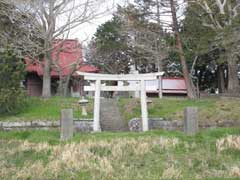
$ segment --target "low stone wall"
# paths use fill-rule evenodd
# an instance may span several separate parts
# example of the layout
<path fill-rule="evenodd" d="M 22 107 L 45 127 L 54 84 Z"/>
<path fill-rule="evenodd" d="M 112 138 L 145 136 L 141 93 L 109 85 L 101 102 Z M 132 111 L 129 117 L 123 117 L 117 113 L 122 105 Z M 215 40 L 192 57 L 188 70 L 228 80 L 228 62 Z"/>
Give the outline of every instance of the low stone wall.
<path fill-rule="evenodd" d="M 75 132 L 89 132 L 93 131 L 93 120 L 77 120 L 79 121 L 74 121 L 74 124 Z"/>
<path fill-rule="evenodd" d="M 4 131 L 17 130 L 24 130 L 39 129 L 46 130 L 55 129 L 59 129 L 60 127 L 60 121 L 48 121 L 40 120 L 36 120 L 34 121 L 26 121 L 12 122 L 10 121 L 0 122 L 0 130 Z M 85 119 L 81 120 L 74 120 L 74 126 L 75 132 L 91 132 L 93 129 L 93 120 L 91 119 Z"/>
<path fill-rule="evenodd" d="M 21 130 L 41 129 L 44 130 L 59 129 L 60 127 L 60 121 L 50 121 L 36 120 L 34 121 L 26 121 L 12 122 L 10 121 L 0 122 L 0 131 Z M 182 131 L 183 129 L 183 121 L 178 120 L 168 121 L 170 120 L 165 120 L 161 118 L 149 118 L 149 129 L 159 129 L 170 130 L 170 131 L 174 130 L 178 130 Z M 206 128 L 227 127 L 240 127 L 240 121 L 228 120 L 224 120 L 226 121 L 208 122 L 199 122 L 199 128 L 202 129 Z M 84 119 L 80 120 L 74 120 L 74 126 L 75 132 L 92 132 L 93 130 L 93 120 L 91 119 Z M 141 119 L 142 118 L 135 118 L 131 120 L 130 120 L 128 124 L 129 130 L 137 132 L 142 130 Z"/>
<path fill-rule="evenodd" d="M 210 122 L 199 122 L 200 129 L 201 128 L 207 128 L 222 127 L 240 127 L 240 121 L 238 120 L 239 121 L 233 120 L 220 120 L 222 121 Z"/>
<path fill-rule="evenodd" d="M 161 129 L 173 131 L 174 130 L 183 130 L 183 121 L 179 120 L 175 120 L 169 121 L 171 120 L 165 120 L 161 118 L 149 118 L 149 128 L 150 130 L 157 129 Z M 240 127 L 240 121 L 228 120 L 224 120 L 226 121 L 210 122 L 199 122 L 199 128 L 202 129 L 208 128 L 225 127 Z M 128 124 L 129 130 L 132 131 L 139 132 L 137 131 L 142 131 L 142 123 L 141 118 L 135 118 L 131 120 L 130 120 Z"/>
<path fill-rule="evenodd" d="M 172 121 L 164 120 L 161 118 L 149 118 L 149 128 L 150 130 L 157 129 L 174 130 L 182 130 L 183 126 L 183 121 L 177 121 L 179 120 Z M 131 120 L 130 120 L 128 124 L 129 130 L 132 131 L 139 132 L 137 131 L 142 131 L 142 122 L 140 118 L 135 118 Z"/>

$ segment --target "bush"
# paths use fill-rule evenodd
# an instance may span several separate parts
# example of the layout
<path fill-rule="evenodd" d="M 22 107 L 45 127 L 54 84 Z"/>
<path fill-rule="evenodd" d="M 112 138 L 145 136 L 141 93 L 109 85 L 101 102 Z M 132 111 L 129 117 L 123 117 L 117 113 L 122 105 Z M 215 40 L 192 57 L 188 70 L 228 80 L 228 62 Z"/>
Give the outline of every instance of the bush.
<path fill-rule="evenodd" d="M 25 101 L 25 94 L 20 84 L 21 82 L 24 78 L 25 67 L 24 62 L 17 57 L 12 50 L 3 50 L 1 51 L 0 52 L 0 104 L 0 113 L 16 113 L 24 107 Z"/>

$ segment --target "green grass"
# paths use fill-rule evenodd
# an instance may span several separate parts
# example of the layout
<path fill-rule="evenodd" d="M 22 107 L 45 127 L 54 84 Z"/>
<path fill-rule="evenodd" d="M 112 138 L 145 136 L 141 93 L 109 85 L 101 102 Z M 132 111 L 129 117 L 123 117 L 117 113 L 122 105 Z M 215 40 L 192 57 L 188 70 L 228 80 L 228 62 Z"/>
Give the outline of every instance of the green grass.
<path fill-rule="evenodd" d="M 15 115 L 0 115 L 0 121 L 8 120 L 11 121 L 17 121 L 21 120 L 25 121 L 38 120 L 58 120 L 60 119 L 60 115 L 61 109 L 68 108 L 69 108 L 73 109 L 74 113 L 74 118 L 92 118 L 93 101 L 89 98 L 89 103 L 87 107 L 87 111 L 89 112 L 87 117 L 82 117 L 81 114 L 81 109 L 79 106 L 78 102 L 79 98 L 71 98 L 53 97 L 50 99 L 46 100 L 39 98 L 28 98 L 27 102 L 28 102 L 26 107 L 19 113 Z"/>
<path fill-rule="evenodd" d="M 196 142 L 200 143 L 205 142 L 212 142 L 222 137 L 227 135 L 236 134 L 240 135 L 240 128 L 217 128 L 215 129 L 208 129 L 202 130 L 194 136 L 186 136 L 183 132 L 177 131 L 155 130 L 150 131 L 146 132 L 110 132 L 88 133 L 76 133 L 73 138 L 70 142 L 77 142 L 93 140 L 106 140 L 118 138 L 128 138 L 151 137 L 159 137 L 159 136 L 171 138 L 175 137 L 188 142 Z M 31 130 L 27 131 L 0 131 L 0 140 L 9 140 L 7 141 L 15 140 L 19 140 L 23 141 L 26 140 L 35 143 L 39 143 L 46 142 L 50 144 L 53 142 L 56 142 L 53 144 L 60 144 L 62 143 L 59 139 L 60 136 L 59 131 L 54 130 L 50 131 L 42 130 Z"/>
<path fill-rule="evenodd" d="M 199 113 L 200 121 L 205 121 L 212 122 L 210 121 L 233 120 L 240 120 L 240 101 L 236 100 L 223 100 L 211 98 L 208 99 L 192 100 L 181 98 L 166 98 L 160 99 L 154 98 L 150 100 L 154 101 L 150 104 L 148 106 L 149 117 L 161 117 L 165 119 L 172 120 L 182 120 L 183 118 L 184 108 L 191 106 L 199 107 Z M 120 99 L 119 104 L 120 108 L 125 119 L 127 120 L 138 117 L 141 117 L 140 100 L 136 99 Z"/>
<path fill-rule="evenodd" d="M 199 108 L 199 115 L 200 121 L 214 122 L 218 121 L 227 120 L 233 120 L 240 121 L 240 101 L 236 100 L 223 100 L 211 98 L 207 99 L 193 100 L 182 98 L 162 98 L 164 99 L 152 98 L 152 103 L 148 105 L 149 117 L 161 117 L 168 120 L 182 120 L 184 108 L 190 106 L 195 106 Z M 78 98 L 71 98 L 53 97 L 48 100 L 44 100 L 40 98 L 28 98 L 28 106 L 19 113 L 15 115 L 0 115 L 0 121 L 20 121 L 43 120 L 60 120 L 60 113 L 61 109 L 66 108 L 72 108 L 74 111 L 74 118 L 93 118 L 93 99 L 89 99 L 89 103 L 87 107 L 88 115 L 87 117 L 81 117 L 81 109 L 78 104 Z M 119 99 L 118 103 L 123 116 L 126 121 L 137 117 L 141 117 L 140 100 L 138 99 Z"/>
<path fill-rule="evenodd" d="M 141 133 L 128 132 L 114 133 L 107 132 L 91 134 L 76 134 L 71 141 L 63 142 L 59 140 L 59 131 L 29 131 L 19 132 L 15 131 L 5 132 L 0 132 L 0 178 L 4 180 L 7 179 L 65 179 L 82 179 L 133 180 L 178 179 L 239 179 L 238 175 L 233 173 L 233 169 L 237 167 L 240 172 L 240 159 L 239 157 L 240 149 L 235 149 L 229 148 L 217 154 L 216 143 L 218 139 L 233 135 L 239 138 L 240 134 L 240 128 L 220 128 L 204 130 L 193 136 L 187 136 L 181 132 L 172 132 L 160 130 Z"/>

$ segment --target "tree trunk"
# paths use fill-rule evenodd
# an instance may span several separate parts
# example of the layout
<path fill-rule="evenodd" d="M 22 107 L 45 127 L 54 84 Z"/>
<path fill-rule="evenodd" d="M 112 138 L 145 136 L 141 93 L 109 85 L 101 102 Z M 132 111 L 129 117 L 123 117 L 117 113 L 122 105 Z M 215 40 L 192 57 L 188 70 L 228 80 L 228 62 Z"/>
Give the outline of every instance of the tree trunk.
<path fill-rule="evenodd" d="M 239 81 L 237 73 L 238 73 L 237 64 L 237 60 L 231 55 L 233 54 L 228 54 L 228 90 L 227 88 L 228 93 L 233 94 L 231 95 L 235 95 L 239 93 L 240 92 L 239 89 L 240 91 Z"/>
<path fill-rule="evenodd" d="M 162 72 L 163 70 L 162 60 L 163 60 L 161 52 L 162 49 L 159 42 L 157 42 L 157 47 L 158 51 L 157 56 L 157 60 L 158 72 Z M 157 14 L 156 12 L 157 18 L 157 22 L 159 26 L 159 37 L 162 38 L 161 35 L 162 37 L 161 30 L 162 32 L 161 27 L 161 23 L 160 8 L 160 0 L 158 0 L 156 1 L 157 5 Z"/>
<path fill-rule="evenodd" d="M 49 29 L 47 30 L 45 39 L 44 40 L 44 49 L 46 50 L 44 64 L 43 70 L 44 68 L 43 77 L 43 82 L 42 97 L 45 98 L 50 98 L 51 96 L 51 74 L 52 56 L 52 50 L 49 50 L 52 48 L 53 36 L 55 29 L 55 17 L 53 12 L 54 10 L 54 5 L 55 1 L 48 1 L 49 5 L 49 14 L 45 14 L 44 16 L 46 17 L 47 21 L 47 25 Z"/>
<path fill-rule="evenodd" d="M 69 91 L 68 90 L 70 78 L 69 80 L 68 78 L 64 76 L 64 77 L 59 76 L 58 91 L 58 95 L 61 96 L 67 96 Z"/>
<path fill-rule="evenodd" d="M 71 75 L 67 75 L 65 78 L 65 82 L 63 88 L 63 96 L 68 96 L 69 92 L 69 85 L 71 77 Z"/>
<path fill-rule="evenodd" d="M 217 71 L 217 78 L 218 76 L 217 81 L 218 85 L 219 93 L 225 93 L 225 82 L 224 71 L 224 67 L 221 65 L 219 65 Z"/>
<path fill-rule="evenodd" d="M 58 95 L 61 96 L 65 95 L 64 94 L 63 88 L 64 84 L 63 80 L 64 82 L 64 78 L 61 73 L 60 71 L 59 75 L 59 79 L 58 88 L 57 87 L 58 91 Z"/>
<path fill-rule="evenodd" d="M 45 56 L 45 59 L 43 69 L 43 80 L 42 95 L 43 98 L 50 98 L 51 96 L 51 67 L 50 69 L 51 63 L 50 54 L 48 51 Z"/>
<path fill-rule="evenodd" d="M 179 32 L 178 27 L 178 23 L 176 14 L 176 10 L 174 2 L 174 0 L 170 0 L 171 10 L 172 14 L 173 26 L 173 30 L 175 34 L 176 42 L 176 47 L 178 50 L 179 55 L 182 67 L 183 75 L 185 80 L 187 91 L 188 98 L 192 99 L 196 98 L 196 94 L 195 90 L 194 85 L 190 77 L 188 69 L 186 62 L 185 56 L 184 54 L 183 47 Z"/>

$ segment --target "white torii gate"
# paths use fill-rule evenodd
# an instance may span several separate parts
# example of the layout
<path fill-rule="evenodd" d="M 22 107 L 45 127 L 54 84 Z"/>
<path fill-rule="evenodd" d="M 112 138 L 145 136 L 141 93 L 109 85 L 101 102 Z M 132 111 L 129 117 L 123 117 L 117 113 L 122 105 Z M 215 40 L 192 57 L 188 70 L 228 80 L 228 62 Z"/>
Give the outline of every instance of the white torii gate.
<path fill-rule="evenodd" d="M 95 91 L 94 100 L 94 114 L 93 131 L 97 132 L 101 131 L 100 124 L 100 92 L 103 91 L 140 91 L 141 97 L 141 109 L 142 123 L 142 127 L 143 131 L 149 131 L 148 122 L 147 100 L 146 93 L 146 88 L 145 81 L 148 80 L 160 79 L 160 82 L 162 78 L 161 78 L 164 73 L 164 72 L 153 73 L 141 74 L 132 74 L 122 75 L 105 74 L 89 73 L 79 72 L 78 70 L 77 74 L 84 77 L 85 80 L 93 80 L 95 81 L 95 85 L 88 86 L 84 86 L 84 91 Z M 135 85 L 119 86 L 106 86 L 101 84 L 101 81 L 137 81 L 141 82 Z M 161 87 L 159 87 L 160 89 L 161 91 Z"/>

